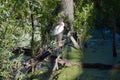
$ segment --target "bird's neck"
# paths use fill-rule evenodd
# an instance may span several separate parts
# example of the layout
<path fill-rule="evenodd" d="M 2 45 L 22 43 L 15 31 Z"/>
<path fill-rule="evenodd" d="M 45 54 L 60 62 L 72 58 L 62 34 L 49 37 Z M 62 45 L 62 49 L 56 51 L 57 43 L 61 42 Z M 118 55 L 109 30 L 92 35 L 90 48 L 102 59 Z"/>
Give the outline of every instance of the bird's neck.
<path fill-rule="evenodd" d="M 61 21 L 60 26 L 64 26 L 64 23 L 62 22 Z"/>

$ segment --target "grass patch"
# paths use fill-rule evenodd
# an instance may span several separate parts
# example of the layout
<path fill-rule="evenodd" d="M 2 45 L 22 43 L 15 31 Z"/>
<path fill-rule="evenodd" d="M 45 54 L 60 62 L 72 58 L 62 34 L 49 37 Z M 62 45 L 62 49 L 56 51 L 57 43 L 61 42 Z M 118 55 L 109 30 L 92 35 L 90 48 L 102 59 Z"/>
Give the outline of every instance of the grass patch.
<path fill-rule="evenodd" d="M 74 66 L 72 67 L 66 67 L 62 68 L 59 75 L 58 76 L 57 80 L 76 80 L 78 77 L 79 79 L 79 77 L 82 73 L 82 68 L 78 66 Z M 83 55 L 81 51 L 71 47 L 66 47 L 63 52 L 63 58 L 70 60 L 68 61 L 76 62 L 80 62 L 80 60 L 81 60 Z"/>
<path fill-rule="evenodd" d="M 75 80 L 80 76 L 78 75 L 82 74 L 82 68 L 78 66 L 75 66 L 71 67 L 63 68 L 61 71 L 61 75 L 60 73 L 57 80 Z"/>
<path fill-rule="evenodd" d="M 83 57 L 83 53 L 81 51 L 71 47 L 67 48 L 69 47 L 65 48 L 65 50 L 63 52 L 63 58 L 67 59 L 74 62 L 80 62 L 81 61 Z M 68 51 L 69 48 L 70 51 Z"/>

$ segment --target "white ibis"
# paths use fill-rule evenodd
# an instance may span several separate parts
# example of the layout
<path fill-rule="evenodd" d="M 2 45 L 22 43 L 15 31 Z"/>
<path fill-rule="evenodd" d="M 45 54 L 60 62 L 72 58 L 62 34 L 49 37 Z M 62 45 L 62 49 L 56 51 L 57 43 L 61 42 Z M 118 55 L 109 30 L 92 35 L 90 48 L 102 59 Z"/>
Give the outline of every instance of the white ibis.
<path fill-rule="evenodd" d="M 56 36 L 56 40 L 59 44 L 62 40 L 62 37 L 64 29 L 65 24 L 64 23 L 62 20 L 61 22 L 59 22 L 57 26 L 55 28 L 53 32 L 53 35 Z"/>
<path fill-rule="evenodd" d="M 59 23 L 55 28 L 53 32 L 53 35 L 58 35 L 63 32 L 64 28 L 64 22 L 59 22 Z"/>

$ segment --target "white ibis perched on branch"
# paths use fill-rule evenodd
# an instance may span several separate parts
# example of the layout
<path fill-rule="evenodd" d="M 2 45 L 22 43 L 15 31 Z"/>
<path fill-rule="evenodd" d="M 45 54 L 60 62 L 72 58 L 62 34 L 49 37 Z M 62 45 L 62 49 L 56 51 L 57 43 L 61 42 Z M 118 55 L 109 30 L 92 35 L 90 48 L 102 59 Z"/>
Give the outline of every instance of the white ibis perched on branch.
<path fill-rule="evenodd" d="M 63 33 L 65 24 L 64 23 L 62 19 L 54 29 L 53 34 L 55 36 L 56 40 L 57 44 L 58 42 L 58 47 L 60 47 L 62 46 L 61 42 L 62 40 Z M 61 54 L 58 54 L 60 55 L 56 58 L 55 63 L 55 67 L 54 65 L 53 71 L 57 69 L 58 69 L 58 59 L 60 58 Z M 58 53 L 62 53 L 61 52 L 60 48 L 59 48 L 60 52 Z"/>
<path fill-rule="evenodd" d="M 56 42 L 57 40 L 59 47 L 60 45 L 60 43 L 62 40 L 63 33 L 65 24 L 64 23 L 62 19 L 55 28 L 53 32 L 53 35 L 56 36 Z"/>

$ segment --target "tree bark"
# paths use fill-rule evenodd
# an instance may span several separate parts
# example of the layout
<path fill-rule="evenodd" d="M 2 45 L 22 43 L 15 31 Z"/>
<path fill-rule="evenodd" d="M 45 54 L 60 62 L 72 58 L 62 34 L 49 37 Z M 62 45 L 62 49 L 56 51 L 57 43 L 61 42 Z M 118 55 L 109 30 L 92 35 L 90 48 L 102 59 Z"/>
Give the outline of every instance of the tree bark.
<path fill-rule="evenodd" d="M 75 48 L 78 49 L 82 49 L 74 38 L 71 34 L 70 32 L 70 30 L 67 35 L 71 40 L 73 43 Z"/>
<path fill-rule="evenodd" d="M 73 0 L 62 0 L 62 3 L 65 14 L 68 18 L 68 21 L 70 25 L 71 30 L 73 31 L 73 25 L 72 25 L 74 18 L 74 13 Z"/>
<path fill-rule="evenodd" d="M 32 56 L 34 53 L 34 33 L 35 29 L 34 22 L 34 16 L 35 15 L 31 14 L 31 18 L 32 28 L 32 33 L 31 44 Z"/>

